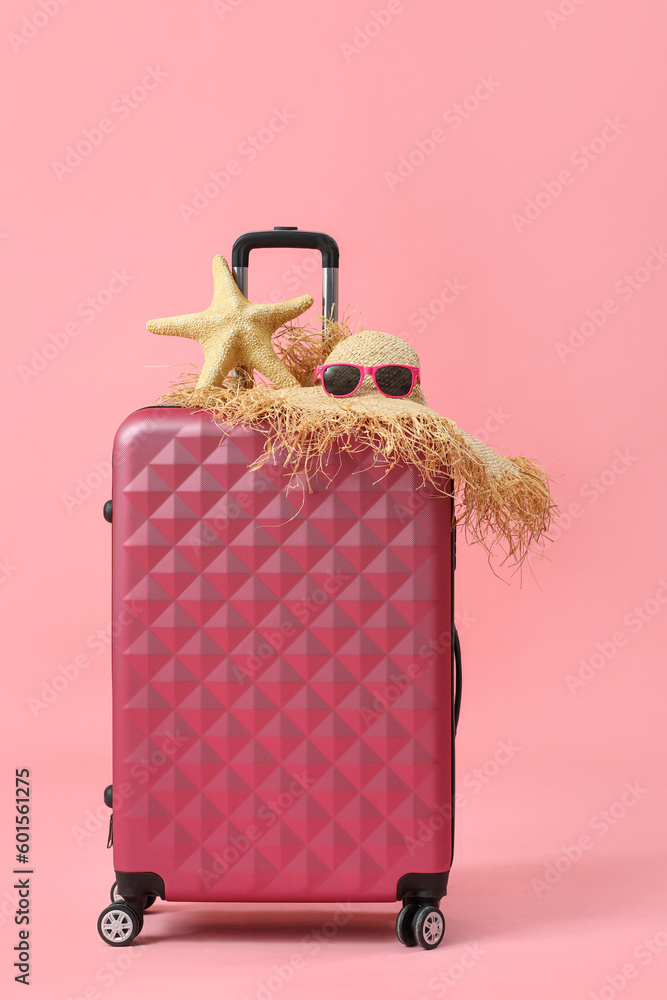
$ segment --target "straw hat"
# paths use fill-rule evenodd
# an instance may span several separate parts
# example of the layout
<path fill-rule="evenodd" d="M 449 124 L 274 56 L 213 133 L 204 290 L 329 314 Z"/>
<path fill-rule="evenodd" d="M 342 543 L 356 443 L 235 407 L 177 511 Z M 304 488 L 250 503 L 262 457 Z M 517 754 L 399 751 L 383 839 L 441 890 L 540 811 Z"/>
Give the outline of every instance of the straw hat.
<path fill-rule="evenodd" d="M 358 389 L 353 396 L 342 398 L 333 397 L 326 394 L 320 384 L 302 389 L 297 393 L 289 394 L 289 400 L 306 409 L 321 409 L 330 412 L 338 411 L 342 408 L 358 413 L 367 412 L 393 414 L 409 410 L 416 406 L 425 407 L 426 401 L 420 385 L 416 382 L 410 396 L 394 400 L 379 392 L 370 375 L 365 375 Z M 419 367 L 419 357 L 411 346 L 398 337 L 377 331 L 363 331 L 340 340 L 326 358 L 326 363 L 373 365 L 391 364 Z"/>
<path fill-rule="evenodd" d="M 264 384 L 245 389 L 228 379 L 225 384 L 197 390 L 191 383 L 176 385 L 161 401 L 208 410 L 224 429 L 238 424 L 256 425 L 266 436 L 265 450 L 253 468 L 274 457 L 297 478 L 324 466 L 335 445 L 354 451 L 371 448 L 377 464 L 389 468 L 402 463 L 414 466 L 435 491 L 445 492 L 451 476 L 457 501 L 457 519 L 472 540 L 481 543 L 489 552 L 496 543 L 507 557 L 520 564 L 537 541 L 547 533 L 554 508 L 545 471 L 526 457 L 505 457 L 430 408 L 418 383 L 405 398 L 389 398 L 378 391 L 370 375 L 366 375 L 355 394 L 341 399 L 327 395 L 320 384 L 312 385 L 315 366 L 324 362 L 371 365 L 402 364 L 419 367 L 419 358 L 413 348 L 400 338 L 377 330 L 350 334 L 346 327 L 330 324 L 324 337 L 295 326 L 278 345 L 278 354 L 299 385 L 292 388 L 275 388 Z"/>

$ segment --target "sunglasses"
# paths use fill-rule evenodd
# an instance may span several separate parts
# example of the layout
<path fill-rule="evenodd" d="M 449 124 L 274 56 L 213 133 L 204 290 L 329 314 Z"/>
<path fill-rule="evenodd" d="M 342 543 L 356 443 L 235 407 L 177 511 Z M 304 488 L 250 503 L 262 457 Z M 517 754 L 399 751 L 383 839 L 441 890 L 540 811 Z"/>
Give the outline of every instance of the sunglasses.
<path fill-rule="evenodd" d="M 357 391 L 365 375 L 370 375 L 377 389 L 384 395 L 391 398 L 407 397 L 413 390 L 415 382 L 419 382 L 419 368 L 406 365 L 394 365 L 390 364 L 371 366 L 332 363 L 316 366 L 313 382 L 321 375 L 323 389 L 328 395 L 338 397 L 350 396 Z"/>

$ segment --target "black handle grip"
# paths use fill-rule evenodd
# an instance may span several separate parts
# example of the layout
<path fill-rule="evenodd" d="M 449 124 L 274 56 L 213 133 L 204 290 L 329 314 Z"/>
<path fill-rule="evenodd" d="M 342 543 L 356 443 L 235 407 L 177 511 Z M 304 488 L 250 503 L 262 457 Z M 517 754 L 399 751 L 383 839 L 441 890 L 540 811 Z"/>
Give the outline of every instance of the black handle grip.
<path fill-rule="evenodd" d="M 454 720 L 455 728 L 455 735 L 457 730 L 461 707 L 462 683 L 462 672 L 461 649 L 458 631 L 454 628 L 454 650 L 455 672 Z"/>
<path fill-rule="evenodd" d="M 252 249 L 263 248 L 289 248 L 314 249 L 321 251 L 323 268 L 339 268 L 339 249 L 335 239 L 324 233 L 300 230 L 295 227 L 275 227 L 275 229 L 245 233 L 236 239 L 232 251 L 232 268 L 248 267 L 249 254 Z"/>

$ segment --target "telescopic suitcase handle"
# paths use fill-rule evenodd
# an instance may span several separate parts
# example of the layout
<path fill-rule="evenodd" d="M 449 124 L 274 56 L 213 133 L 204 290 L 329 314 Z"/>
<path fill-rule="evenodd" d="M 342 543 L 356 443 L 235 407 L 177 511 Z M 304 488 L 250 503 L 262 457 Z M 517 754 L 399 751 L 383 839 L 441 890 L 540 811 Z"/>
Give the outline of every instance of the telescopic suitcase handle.
<path fill-rule="evenodd" d="M 280 226 L 273 229 L 242 234 L 235 242 L 232 251 L 232 268 L 238 285 L 242 293 L 247 296 L 247 274 L 250 250 L 260 248 L 294 248 L 319 250 L 322 256 L 322 314 L 326 319 L 336 323 L 338 314 L 338 283 L 339 249 L 335 240 L 325 233 L 301 230 L 296 227 Z"/>

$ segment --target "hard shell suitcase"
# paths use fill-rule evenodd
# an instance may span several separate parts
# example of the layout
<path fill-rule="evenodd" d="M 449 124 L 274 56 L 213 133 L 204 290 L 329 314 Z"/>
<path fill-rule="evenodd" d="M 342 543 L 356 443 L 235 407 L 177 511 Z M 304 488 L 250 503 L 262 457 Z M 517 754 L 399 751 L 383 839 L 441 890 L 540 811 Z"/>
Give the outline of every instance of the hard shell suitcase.
<path fill-rule="evenodd" d="M 445 933 L 439 903 L 446 889 L 453 848 L 454 734 L 460 685 L 458 648 L 453 619 L 454 524 L 452 498 L 434 493 L 411 467 L 383 468 L 369 451 L 335 451 L 325 469 L 297 488 L 277 461 L 249 470 L 262 451 L 263 434 L 252 427 L 220 428 L 207 413 L 176 407 L 149 407 L 133 413 L 118 430 L 114 446 L 113 502 L 104 511 L 113 524 L 113 782 L 104 795 L 113 808 L 111 834 L 116 883 L 97 927 L 108 944 L 126 945 L 141 931 L 144 909 L 156 899 L 198 901 L 402 901 L 396 929 L 402 943 L 434 947 Z M 245 235 L 234 245 L 233 264 L 238 283 L 245 292 L 249 248 L 268 245 L 313 246 L 323 250 L 323 313 L 334 318 L 338 249 L 325 235 L 284 230 Z"/>

